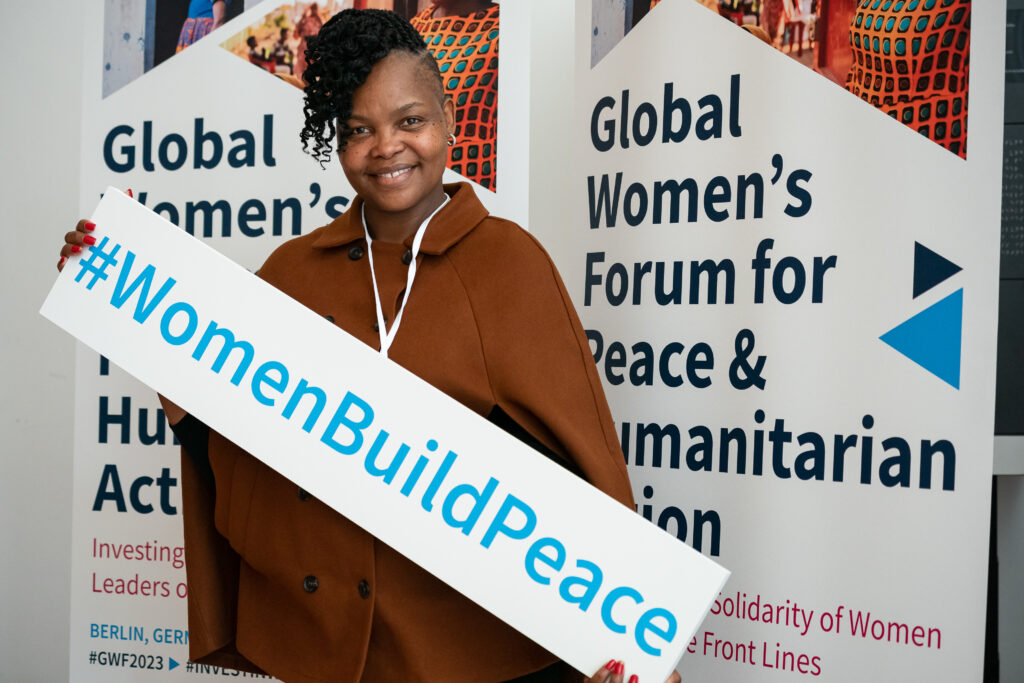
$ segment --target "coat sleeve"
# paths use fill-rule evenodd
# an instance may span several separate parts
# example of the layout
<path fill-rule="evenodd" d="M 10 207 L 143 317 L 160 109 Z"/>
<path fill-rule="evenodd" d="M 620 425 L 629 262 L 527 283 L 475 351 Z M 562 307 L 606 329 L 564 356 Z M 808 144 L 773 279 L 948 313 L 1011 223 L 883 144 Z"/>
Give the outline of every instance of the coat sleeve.
<path fill-rule="evenodd" d="M 484 248 L 474 255 L 463 254 L 459 267 L 478 325 L 491 390 L 500 419 L 515 423 L 552 452 L 565 459 L 567 466 L 599 489 L 631 508 L 634 503 L 624 458 L 588 342 L 570 298 L 549 256 L 532 236 L 507 221 L 489 219 L 498 225 L 486 238 Z"/>
<path fill-rule="evenodd" d="M 188 599 L 189 657 L 192 661 L 262 674 L 261 669 L 237 652 L 235 639 L 240 558 L 215 528 L 214 517 L 216 486 L 208 455 L 209 438 L 217 436 L 205 425 L 191 415 L 187 415 L 172 428 L 181 443 L 181 487 Z"/>

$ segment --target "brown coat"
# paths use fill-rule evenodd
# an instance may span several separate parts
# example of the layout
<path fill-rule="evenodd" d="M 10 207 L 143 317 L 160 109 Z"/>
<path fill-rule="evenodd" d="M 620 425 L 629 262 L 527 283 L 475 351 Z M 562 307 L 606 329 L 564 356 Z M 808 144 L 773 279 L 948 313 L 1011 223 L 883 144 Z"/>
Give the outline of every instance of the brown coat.
<path fill-rule="evenodd" d="M 182 484 L 189 593 L 190 657 L 196 661 L 271 673 L 287 681 L 502 681 L 537 670 L 555 661 L 553 656 L 214 432 L 208 444 L 217 495 L 188 457 L 183 458 Z M 508 221 L 489 216 L 467 184 L 445 186 L 453 200 L 434 218 L 423 239 L 417 277 L 390 358 L 478 413 L 546 449 L 599 488 L 632 507 L 632 497 L 625 464 L 587 342 L 568 295 L 548 256 L 532 236 Z M 374 348 L 379 348 L 373 292 L 358 197 L 346 213 L 328 225 L 280 246 L 258 273 L 264 279 Z M 375 242 L 372 248 L 385 316 L 392 321 L 406 283 L 405 245 Z"/>

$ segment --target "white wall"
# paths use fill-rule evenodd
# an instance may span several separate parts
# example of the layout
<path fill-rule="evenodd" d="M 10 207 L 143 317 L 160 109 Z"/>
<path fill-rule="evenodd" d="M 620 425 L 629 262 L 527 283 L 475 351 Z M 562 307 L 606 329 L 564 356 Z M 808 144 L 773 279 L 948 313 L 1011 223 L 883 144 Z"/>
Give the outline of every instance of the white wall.
<path fill-rule="evenodd" d="M 0 398 L 0 554 L 0 680 L 50 682 L 68 679 L 68 637 L 73 341 L 36 313 L 53 279 L 63 233 L 73 225 L 77 212 L 79 154 L 80 74 L 83 43 L 80 1 L 54 0 L 43 7 L 35 3 L 4 3 L 6 55 L 0 112 L 3 146 L 0 155 L 0 213 L 3 217 L 0 347 L 5 369 Z"/>

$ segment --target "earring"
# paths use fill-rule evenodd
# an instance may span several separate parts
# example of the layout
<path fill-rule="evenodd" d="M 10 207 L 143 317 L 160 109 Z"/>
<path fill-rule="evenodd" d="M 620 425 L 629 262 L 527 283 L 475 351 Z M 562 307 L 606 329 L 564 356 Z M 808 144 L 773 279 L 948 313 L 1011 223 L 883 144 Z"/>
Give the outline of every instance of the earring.
<path fill-rule="evenodd" d="M 453 147 L 456 144 L 457 140 L 456 136 L 453 134 L 449 134 L 448 138 L 447 139 L 447 143 L 449 147 Z"/>

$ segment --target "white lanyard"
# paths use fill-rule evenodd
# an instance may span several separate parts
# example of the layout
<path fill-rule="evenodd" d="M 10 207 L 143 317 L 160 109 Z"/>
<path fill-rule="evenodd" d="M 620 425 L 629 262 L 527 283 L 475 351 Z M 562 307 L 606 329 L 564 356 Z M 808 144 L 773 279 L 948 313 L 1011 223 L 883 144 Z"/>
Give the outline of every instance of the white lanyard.
<path fill-rule="evenodd" d="M 392 344 L 402 319 L 416 273 L 417 263 L 417 258 L 426 227 L 430 221 L 451 199 L 446 193 L 444 200 L 420 225 L 415 234 L 413 241 L 405 291 L 398 312 L 390 330 L 386 328 L 378 285 L 376 279 L 373 259 L 372 242 L 365 218 L 365 202 L 362 206 L 361 218 L 363 223 L 371 274 L 371 278 L 375 299 L 377 322 L 380 341 L 380 355 L 387 357 L 389 348 Z"/>

